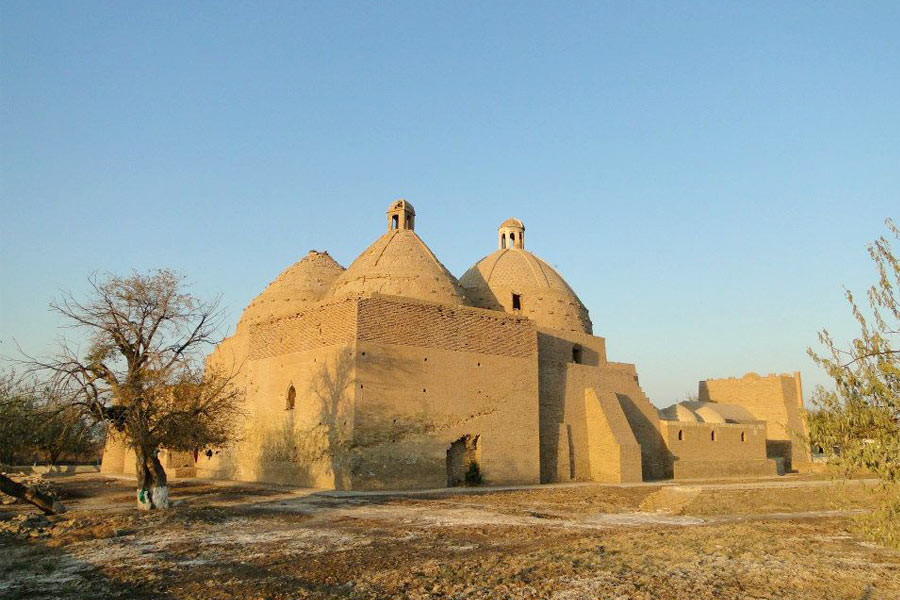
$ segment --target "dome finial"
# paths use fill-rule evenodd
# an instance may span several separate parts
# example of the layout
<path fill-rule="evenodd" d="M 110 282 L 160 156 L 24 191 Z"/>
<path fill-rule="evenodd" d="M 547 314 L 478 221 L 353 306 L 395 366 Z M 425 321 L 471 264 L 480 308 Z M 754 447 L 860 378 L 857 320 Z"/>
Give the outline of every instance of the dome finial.
<path fill-rule="evenodd" d="M 410 230 L 414 230 L 415 211 L 411 203 L 402 198 L 393 202 L 389 207 L 387 212 L 388 220 L 388 231 L 402 230 L 406 229 Z"/>
<path fill-rule="evenodd" d="M 501 224 L 498 230 L 498 246 L 500 249 L 513 248 L 524 249 L 524 238 L 525 226 L 520 220 L 513 218 L 509 218 Z"/>

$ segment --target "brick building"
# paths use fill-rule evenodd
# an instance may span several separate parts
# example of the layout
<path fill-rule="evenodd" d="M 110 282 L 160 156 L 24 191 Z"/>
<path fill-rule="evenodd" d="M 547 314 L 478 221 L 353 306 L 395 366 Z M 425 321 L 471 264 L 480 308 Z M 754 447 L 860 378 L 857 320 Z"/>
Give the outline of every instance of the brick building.
<path fill-rule="evenodd" d="M 513 218 L 498 229 L 498 249 L 476 263 L 457 281 L 415 232 L 415 211 L 410 203 L 399 199 L 387 209 L 387 230 L 345 270 L 326 253 L 313 251 L 283 272 L 245 310 L 233 335 L 222 342 L 209 359 L 208 366 L 238 371 L 238 382 L 246 391 L 246 415 L 239 439 L 231 446 L 199 454 L 192 469 L 199 476 L 343 489 L 430 488 L 461 483 L 474 466 L 487 484 L 526 484 L 579 480 L 626 482 L 673 477 L 775 474 L 777 453 L 790 462 L 791 448 L 783 426 L 765 420 L 800 414 L 799 373 L 791 396 L 781 392 L 792 385 L 758 386 L 747 398 L 740 388 L 701 383 L 701 401 L 657 410 L 642 391 L 634 365 L 608 361 L 604 338 L 594 335 L 588 311 L 559 273 L 525 248 L 525 225 Z M 103 471 L 120 472 L 134 469 L 122 444 L 110 438 Z M 172 467 L 191 468 L 190 458 L 171 456 Z"/>

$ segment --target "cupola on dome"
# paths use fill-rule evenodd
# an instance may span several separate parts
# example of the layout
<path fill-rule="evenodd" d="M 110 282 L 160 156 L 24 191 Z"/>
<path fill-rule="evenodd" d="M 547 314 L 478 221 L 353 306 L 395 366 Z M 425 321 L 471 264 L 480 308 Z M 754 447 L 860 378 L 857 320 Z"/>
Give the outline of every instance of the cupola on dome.
<path fill-rule="evenodd" d="M 356 258 L 346 271 L 335 282 L 331 292 L 334 297 L 365 296 L 380 293 L 451 305 L 462 305 L 467 304 L 464 293 L 455 277 L 450 273 L 415 232 L 415 210 L 410 202 L 400 199 L 391 204 L 387 212 L 387 232 L 379 238 Z"/>
<path fill-rule="evenodd" d="M 575 293 L 560 275 L 547 263 L 524 248 L 524 225 L 518 219 L 510 218 L 503 222 L 498 230 L 498 250 L 479 261 L 460 278 L 460 283 L 472 305 L 483 308 L 503 311 L 528 317 L 542 327 L 592 334 L 592 326 L 587 310 Z"/>

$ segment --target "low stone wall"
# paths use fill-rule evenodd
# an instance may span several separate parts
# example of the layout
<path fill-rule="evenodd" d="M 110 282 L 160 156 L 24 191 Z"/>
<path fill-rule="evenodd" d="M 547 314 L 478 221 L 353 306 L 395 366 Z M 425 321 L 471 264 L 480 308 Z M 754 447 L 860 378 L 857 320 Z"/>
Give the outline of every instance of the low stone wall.
<path fill-rule="evenodd" d="M 4 466 L 0 469 L 8 473 L 37 474 L 48 474 L 55 475 L 83 473 L 100 473 L 100 465 L 62 465 L 56 466 L 38 465 L 24 466 Z"/>

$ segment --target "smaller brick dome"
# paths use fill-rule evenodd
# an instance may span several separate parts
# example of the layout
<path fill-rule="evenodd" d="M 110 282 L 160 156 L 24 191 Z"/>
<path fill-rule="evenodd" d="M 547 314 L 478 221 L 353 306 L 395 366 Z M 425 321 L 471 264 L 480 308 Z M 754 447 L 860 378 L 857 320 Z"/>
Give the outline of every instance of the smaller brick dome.
<path fill-rule="evenodd" d="M 460 283 L 473 306 L 516 314 L 530 318 L 540 326 L 569 331 L 592 333 L 592 326 L 587 309 L 562 277 L 542 259 L 521 248 L 513 247 L 498 250 L 479 261 L 460 278 Z"/>
<path fill-rule="evenodd" d="M 498 250 L 482 259 L 464 273 L 459 282 L 472 306 L 517 314 L 531 319 L 540 326 L 568 331 L 592 333 L 592 325 L 586 308 L 572 289 L 554 269 L 540 258 L 525 250 L 525 226 L 519 219 L 509 218 L 498 227 Z"/>
<path fill-rule="evenodd" d="M 239 322 L 238 328 L 261 322 L 292 315 L 323 299 L 331 286 L 344 270 L 328 253 L 311 250 L 306 256 L 286 269 L 260 294 L 245 309 Z"/>

